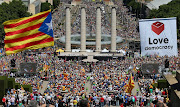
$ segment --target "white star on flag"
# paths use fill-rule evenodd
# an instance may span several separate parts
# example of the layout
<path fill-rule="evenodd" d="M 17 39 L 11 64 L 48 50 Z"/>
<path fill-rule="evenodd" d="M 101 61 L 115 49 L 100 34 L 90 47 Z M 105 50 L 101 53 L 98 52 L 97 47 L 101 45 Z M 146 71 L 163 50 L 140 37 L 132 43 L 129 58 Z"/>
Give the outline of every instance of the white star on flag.
<path fill-rule="evenodd" d="M 45 23 L 48 27 L 48 32 L 52 29 L 53 29 L 52 25 L 52 21 L 51 19 L 50 23 Z"/>

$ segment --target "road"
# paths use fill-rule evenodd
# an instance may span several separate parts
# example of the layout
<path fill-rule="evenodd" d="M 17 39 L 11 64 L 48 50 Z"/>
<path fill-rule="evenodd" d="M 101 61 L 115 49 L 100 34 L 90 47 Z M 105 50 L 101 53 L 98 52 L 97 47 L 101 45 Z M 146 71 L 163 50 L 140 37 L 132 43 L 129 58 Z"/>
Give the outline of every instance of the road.
<path fill-rule="evenodd" d="M 44 92 L 47 87 L 49 81 L 43 81 L 43 85 L 42 83 L 43 88 L 41 90 L 41 87 L 38 91 L 38 93 L 44 94 Z"/>
<path fill-rule="evenodd" d="M 85 85 L 85 89 L 88 88 L 88 90 L 86 90 L 86 94 L 89 95 L 91 89 L 91 85 L 90 81 L 87 81 Z"/>

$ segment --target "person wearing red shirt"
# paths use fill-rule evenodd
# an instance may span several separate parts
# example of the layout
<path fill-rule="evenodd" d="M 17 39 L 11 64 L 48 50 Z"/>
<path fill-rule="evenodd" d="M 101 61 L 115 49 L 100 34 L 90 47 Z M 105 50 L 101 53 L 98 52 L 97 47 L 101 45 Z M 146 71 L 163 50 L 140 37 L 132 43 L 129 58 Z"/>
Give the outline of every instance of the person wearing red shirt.
<path fill-rule="evenodd" d="M 104 99 L 101 95 L 100 101 L 101 103 L 100 107 L 104 107 Z"/>
<path fill-rule="evenodd" d="M 165 95 L 167 93 L 164 91 L 163 90 L 162 95 Z"/>
<path fill-rule="evenodd" d="M 7 107 L 5 106 L 6 104 L 6 100 L 5 95 L 2 99 L 3 107 Z"/>
<path fill-rule="evenodd" d="M 123 104 L 123 102 L 120 106 L 120 107 L 124 107 Z"/>

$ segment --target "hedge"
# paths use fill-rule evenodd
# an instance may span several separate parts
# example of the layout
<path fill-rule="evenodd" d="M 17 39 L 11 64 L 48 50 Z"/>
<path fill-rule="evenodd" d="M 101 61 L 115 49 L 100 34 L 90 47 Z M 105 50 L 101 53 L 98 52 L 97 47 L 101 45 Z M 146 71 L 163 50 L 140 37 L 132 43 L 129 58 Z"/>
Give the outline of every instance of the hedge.
<path fill-rule="evenodd" d="M 23 87 L 25 91 L 27 91 L 32 92 L 32 88 L 31 85 L 24 85 L 20 85 L 20 83 L 15 83 L 15 88 L 16 90 L 21 88 L 21 86 Z"/>
<path fill-rule="evenodd" d="M 15 87 L 16 91 L 18 88 L 19 90 L 21 86 L 20 83 L 15 83 Z"/>
<path fill-rule="evenodd" d="M 13 73 L 17 72 L 17 69 L 11 69 L 10 71 Z"/>
<path fill-rule="evenodd" d="M 31 85 L 22 85 L 22 86 L 26 92 L 27 91 L 28 91 L 32 93 L 32 89 Z"/>
<path fill-rule="evenodd" d="M 21 87 L 20 83 L 15 83 L 15 78 L 9 78 L 6 76 L 0 76 L 0 86 L 1 84 L 0 89 L 0 104 L 2 104 L 2 100 L 1 100 L 6 93 L 6 91 L 5 93 L 6 89 L 10 89 L 15 88 L 16 89 L 20 89 Z M 25 89 L 24 90 L 31 92 L 32 92 L 32 88 L 31 85 L 23 85 L 21 86 Z"/>
<path fill-rule="evenodd" d="M 2 100 L 1 100 L 5 94 L 5 88 L 6 90 L 8 86 L 6 85 L 8 85 L 7 82 L 8 84 L 7 77 L 8 76 L 0 76 L 0 86 L 1 84 L 0 91 L 0 104 L 2 104 Z"/>
<path fill-rule="evenodd" d="M 15 88 L 15 78 L 9 78 L 6 80 L 8 80 L 7 84 L 8 83 L 7 87 L 8 89 L 12 89 Z"/>
<path fill-rule="evenodd" d="M 167 80 L 163 79 L 164 80 L 158 80 L 158 88 L 162 89 L 163 88 L 168 88 L 168 84 Z"/>

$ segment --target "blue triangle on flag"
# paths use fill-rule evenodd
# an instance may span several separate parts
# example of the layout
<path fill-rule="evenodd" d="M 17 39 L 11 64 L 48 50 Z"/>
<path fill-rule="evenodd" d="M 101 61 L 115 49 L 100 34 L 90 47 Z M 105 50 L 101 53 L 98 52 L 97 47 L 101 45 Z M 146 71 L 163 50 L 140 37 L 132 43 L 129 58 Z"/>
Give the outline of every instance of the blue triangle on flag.
<path fill-rule="evenodd" d="M 52 20 L 51 11 L 44 21 L 40 27 L 39 30 L 40 31 L 46 34 L 51 36 L 52 38 L 53 36 L 53 31 Z"/>

